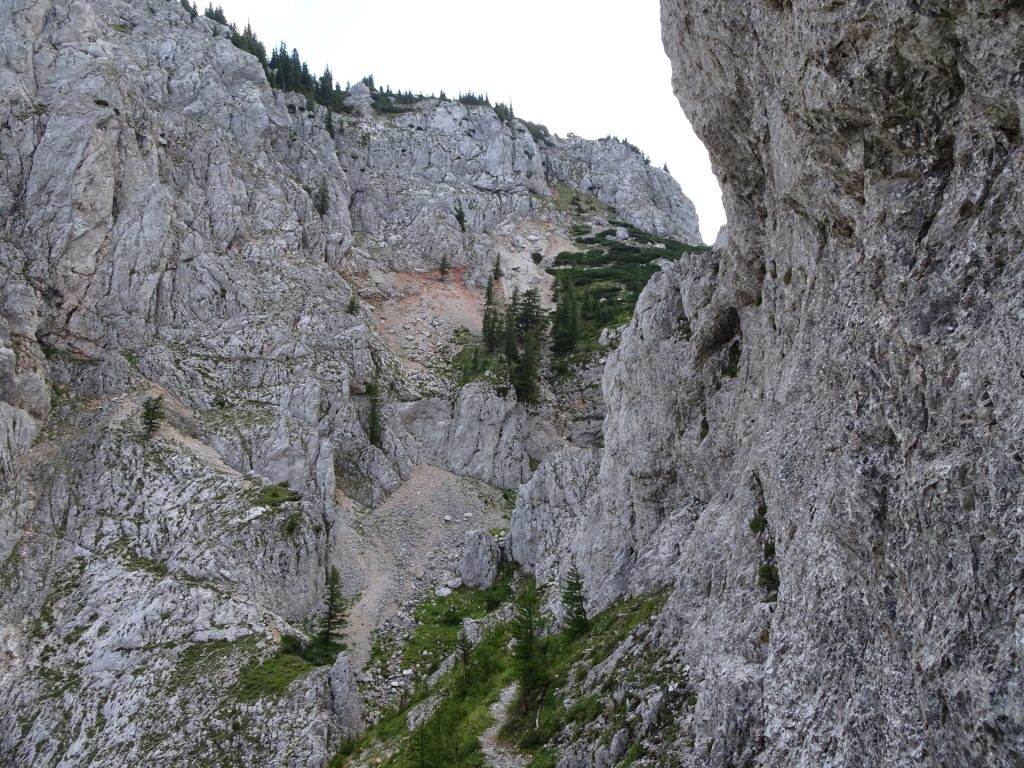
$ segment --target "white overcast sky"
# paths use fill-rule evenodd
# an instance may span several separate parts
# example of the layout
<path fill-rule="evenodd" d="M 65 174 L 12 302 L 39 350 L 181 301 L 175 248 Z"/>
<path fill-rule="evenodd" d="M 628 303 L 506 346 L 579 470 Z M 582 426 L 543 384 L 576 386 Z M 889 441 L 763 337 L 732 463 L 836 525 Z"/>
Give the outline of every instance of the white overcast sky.
<path fill-rule="evenodd" d="M 444 90 L 450 98 L 469 90 L 512 105 L 517 116 L 543 124 L 560 136 L 571 132 L 592 140 L 612 134 L 638 145 L 658 167 L 665 163 L 697 208 L 704 240 L 713 241 L 724 220 L 720 191 L 702 144 L 693 133 L 671 89 L 671 67 L 661 43 L 658 0 L 637 0 L 628 4 L 597 0 L 523 0 L 495 3 L 478 0 L 292 0 L 218 0 L 228 18 L 242 29 L 248 20 L 269 52 L 282 41 L 296 49 L 317 75 L 329 64 L 336 80 L 343 85 L 372 73 L 378 86 L 429 94 Z"/>

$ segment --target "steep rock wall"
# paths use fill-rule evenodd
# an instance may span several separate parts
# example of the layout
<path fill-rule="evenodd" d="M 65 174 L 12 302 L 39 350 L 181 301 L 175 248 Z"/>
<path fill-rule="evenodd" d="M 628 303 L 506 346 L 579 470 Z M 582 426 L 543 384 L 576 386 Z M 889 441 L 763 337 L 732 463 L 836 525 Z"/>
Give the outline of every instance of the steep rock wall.
<path fill-rule="evenodd" d="M 346 549 L 345 497 L 377 505 L 423 461 L 511 488 L 549 448 L 534 436 L 528 412 L 491 392 L 471 387 L 447 400 L 428 400 L 377 335 L 369 307 L 349 311 L 352 289 L 341 271 L 434 270 L 441 252 L 479 278 L 494 266 L 492 230 L 548 204 L 546 158 L 522 124 L 502 125 L 492 110 L 429 102 L 402 116 L 338 116 L 335 137 L 326 131 L 324 111 L 297 95 L 271 91 L 257 61 L 230 44 L 228 29 L 169 0 L 11 0 L 0 3 L 0 764 L 118 766 L 149 761 L 195 765 L 323 765 L 341 738 L 360 729 L 360 703 L 344 653 L 334 667 L 306 671 L 277 699 L 248 695 L 242 682 L 290 636 L 317 625 L 327 571 Z M 144 437 L 140 415 L 145 399 L 162 395 L 167 416 L 151 438 Z M 371 441 L 369 384 L 380 380 L 381 440 Z M 418 432 L 403 429 L 404 411 L 436 409 L 437 420 Z M 648 170 L 670 201 L 666 222 L 685 207 L 677 185 Z M 645 215 L 663 196 L 638 194 L 622 216 Z M 465 208 L 465 232 L 455 217 L 456 201 Z"/>
<path fill-rule="evenodd" d="M 711 257 L 687 258 L 652 279 L 607 369 L 605 441 L 597 492 L 571 533 L 548 548 L 581 554 L 591 600 L 603 605 L 619 594 L 667 582 L 675 587 L 658 628 L 658 645 L 669 649 L 680 679 L 695 687 L 673 751 L 683 765 L 1016 765 L 1024 758 L 1021 619 L 1022 532 L 1024 352 L 1021 331 L 1022 173 L 1023 19 L 1019 5 L 992 2 L 833 4 L 664 0 L 664 42 L 674 66 L 674 86 L 722 181 L 730 226 Z M 529 530 L 552 510 L 518 504 L 512 530 Z M 529 553 L 528 563 L 551 562 L 542 550 Z"/>

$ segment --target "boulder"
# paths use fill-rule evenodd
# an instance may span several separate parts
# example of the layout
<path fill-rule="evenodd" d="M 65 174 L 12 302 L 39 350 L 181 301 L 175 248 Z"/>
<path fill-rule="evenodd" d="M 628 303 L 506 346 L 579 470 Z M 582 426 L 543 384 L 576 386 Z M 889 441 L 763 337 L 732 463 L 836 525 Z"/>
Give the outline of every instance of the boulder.
<path fill-rule="evenodd" d="M 466 533 L 463 554 L 460 566 L 460 572 L 463 584 L 470 587 L 484 589 L 490 587 L 496 578 L 500 556 L 499 547 L 493 536 L 483 530 L 471 530 Z"/>

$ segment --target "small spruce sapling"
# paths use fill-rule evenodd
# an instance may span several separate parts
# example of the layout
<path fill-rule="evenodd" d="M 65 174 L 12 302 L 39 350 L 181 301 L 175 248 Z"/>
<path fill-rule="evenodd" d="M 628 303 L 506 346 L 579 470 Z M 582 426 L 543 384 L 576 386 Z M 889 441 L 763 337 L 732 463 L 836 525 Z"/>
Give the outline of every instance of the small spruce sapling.
<path fill-rule="evenodd" d="M 562 599 L 566 628 L 573 638 L 579 637 L 587 631 L 589 623 L 585 608 L 585 600 L 582 576 L 574 561 L 567 574 L 562 591 Z"/>
<path fill-rule="evenodd" d="M 473 643 L 466 634 L 465 627 L 458 633 L 457 644 L 457 657 L 463 673 L 463 679 L 468 680 L 469 676 Z"/>
<path fill-rule="evenodd" d="M 348 604 L 342 595 L 340 575 L 337 568 L 332 565 L 326 583 L 326 593 L 324 607 L 324 614 L 320 637 L 322 643 L 326 648 L 335 645 L 340 646 L 340 641 L 347 622 Z"/>
<path fill-rule="evenodd" d="M 149 397 L 143 402 L 142 411 L 143 436 L 148 440 L 157 430 L 164 417 L 163 402 L 163 396 L 159 395 L 155 397 Z"/>
<path fill-rule="evenodd" d="M 326 175 L 322 175 L 319 188 L 315 202 L 315 208 L 321 217 L 325 216 L 329 209 L 329 190 Z"/>
<path fill-rule="evenodd" d="M 375 380 L 368 385 L 367 390 L 369 397 L 370 405 L 368 431 L 368 436 L 371 444 L 379 448 L 382 444 L 382 423 L 380 409 L 381 405 L 380 400 L 380 390 L 379 385 Z"/>

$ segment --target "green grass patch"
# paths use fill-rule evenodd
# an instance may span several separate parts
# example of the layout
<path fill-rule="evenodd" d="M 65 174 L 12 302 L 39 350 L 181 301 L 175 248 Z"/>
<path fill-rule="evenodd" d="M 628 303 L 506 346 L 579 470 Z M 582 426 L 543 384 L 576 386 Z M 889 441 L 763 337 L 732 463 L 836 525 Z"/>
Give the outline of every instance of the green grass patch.
<path fill-rule="evenodd" d="M 86 566 L 85 558 L 79 557 L 68 562 L 55 573 L 49 590 L 30 628 L 30 637 L 41 640 L 55 625 L 54 610 L 58 602 L 70 596 L 79 586 Z"/>
<path fill-rule="evenodd" d="M 739 341 L 735 341 L 729 348 L 725 365 L 722 372 L 723 376 L 730 378 L 735 378 L 738 373 L 741 356 L 741 347 Z"/>
<path fill-rule="evenodd" d="M 80 690 L 82 683 L 81 677 L 76 672 L 63 670 L 48 666 L 41 666 L 37 672 L 38 679 L 42 682 L 45 695 L 54 699 L 60 699 L 69 694 L 74 694 Z"/>
<path fill-rule="evenodd" d="M 193 643 L 184 647 L 178 657 L 176 665 L 170 675 L 167 686 L 171 690 L 197 689 L 209 681 L 222 678 L 234 654 L 239 653 L 247 656 L 255 653 L 258 637 L 251 635 L 234 642 L 221 639 Z"/>
<path fill-rule="evenodd" d="M 766 519 L 767 508 L 764 504 L 760 504 L 753 518 L 750 520 L 749 525 L 750 529 L 754 534 L 759 535 L 767 528 L 767 517 Z"/>
<path fill-rule="evenodd" d="M 365 760 L 367 751 L 381 744 L 387 745 L 386 759 L 374 759 L 375 764 L 397 768 L 439 768 L 451 766 L 483 766 L 478 736 L 491 722 L 489 708 L 504 687 L 511 683 L 513 675 L 512 661 L 506 651 L 510 636 L 508 624 L 502 623 L 493 628 L 464 656 L 460 654 L 454 667 L 442 677 L 434 691 L 439 697 L 439 702 L 428 717 L 411 733 L 407 729 L 406 719 L 409 707 L 424 699 L 428 692 L 423 686 L 403 706 L 389 713 L 356 744 L 344 744 L 327 768 L 348 766 L 353 755 Z M 419 624 L 405 651 L 405 658 L 421 662 L 428 657 L 431 670 L 455 648 L 462 618 L 481 618 L 512 598 L 512 568 L 501 569 L 494 586 L 487 590 L 457 589 L 448 598 L 433 598 L 422 603 L 415 614 Z"/>
<path fill-rule="evenodd" d="M 294 536 L 300 530 L 302 514 L 295 512 L 288 516 L 282 526 L 283 533 L 287 536 Z"/>
<path fill-rule="evenodd" d="M 510 716 L 502 732 L 503 736 L 527 752 L 538 753 L 564 728 L 571 722 L 581 726 L 593 721 L 605 710 L 605 704 L 597 697 L 584 697 L 567 710 L 562 697 L 554 693 L 568 684 L 570 671 L 579 663 L 582 670 L 588 670 L 606 658 L 638 627 L 648 621 L 662 609 L 668 597 L 668 589 L 656 593 L 623 601 L 614 605 L 591 619 L 589 629 L 577 638 L 571 638 L 564 632 L 546 639 L 544 666 L 550 679 L 549 693 L 543 700 L 539 712 L 526 710 L 521 700 L 514 702 L 510 709 Z"/>
<path fill-rule="evenodd" d="M 461 386 L 476 381 L 481 381 L 497 384 L 505 384 L 509 377 L 507 361 L 504 355 L 487 352 L 485 346 L 480 338 L 472 336 L 462 342 L 463 346 L 452 359 L 451 370 L 456 383 Z"/>
<path fill-rule="evenodd" d="M 488 590 L 478 590 L 464 587 L 454 590 L 449 597 L 432 597 L 419 605 L 414 614 L 417 624 L 413 635 L 405 646 L 402 666 L 411 667 L 418 664 L 426 675 L 434 672 L 445 658 L 455 650 L 463 618 L 481 619 L 511 598 L 513 570 L 504 566 L 499 572 L 494 584 Z"/>
<path fill-rule="evenodd" d="M 371 764 L 394 768 L 432 768 L 485 765 L 478 737 L 493 722 L 488 708 L 505 688 L 515 681 L 517 664 L 508 651 L 513 629 L 512 620 L 494 625 L 470 652 L 457 654 L 455 665 L 431 692 L 421 688 L 405 707 L 389 713 L 356 744 L 346 744 L 329 764 L 329 768 Z M 612 703 L 611 696 L 604 693 L 583 696 L 566 708 L 562 701 L 571 676 L 594 667 L 631 633 L 661 610 L 668 596 L 668 589 L 654 594 L 623 601 L 592 618 L 589 630 L 574 638 L 563 632 L 543 639 L 543 664 L 550 681 L 539 712 L 525 711 L 521 700 L 512 703 L 502 737 L 524 751 L 535 768 L 554 768 L 558 761 L 553 741 L 563 729 L 574 725 L 576 734 L 603 715 L 625 720 L 625 707 Z M 453 648 L 462 616 L 483 614 L 490 602 L 512 600 L 511 573 L 505 571 L 492 590 L 474 593 L 458 589 L 451 597 L 428 600 L 415 612 L 420 624 L 405 653 L 415 659 L 418 650 L 433 651 L 438 645 Z M 405 726 L 409 705 L 424 700 L 429 693 L 437 698 L 432 712 L 410 733 Z M 630 670 L 616 669 L 607 671 L 610 681 L 625 676 Z M 643 755 L 634 748 L 629 756 L 634 760 Z"/>
<path fill-rule="evenodd" d="M 292 682 L 313 670 L 314 666 L 304 659 L 292 654 L 277 654 L 262 662 L 254 662 L 242 669 L 235 687 L 236 696 L 240 701 L 251 702 L 265 696 L 279 696 L 285 693 Z"/>
<path fill-rule="evenodd" d="M 125 563 L 126 567 L 132 570 L 143 571 L 147 572 L 159 577 L 165 576 L 168 572 L 168 566 L 163 562 L 142 556 L 127 546 L 124 552 Z"/>
<path fill-rule="evenodd" d="M 505 650 L 509 640 L 508 625 L 501 624 L 489 632 L 473 649 L 464 662 L 460 661 L 443 679 L 440 685 L 442 697 L 434 711 L 410 734 L 406 729 L 406 710 L 393 712 L 366 735 L 359 746 L 363 748 L 378 741 L 397 748 L 389 752 L 387 759 L 377 764 L 394 768 L 448 768 L 452 766 L 484 766 L 479 737 L 492 721 L 489 708 L 502 689 L 513 681 L 512 663 Z M 359 753 L 359 749 L 345 746 L 330 764 L 328 768 L 342 768 L 349 765 L 350 755 Z"/>
<path fill-rule="evenodd" d="M 274 485 L 265 485 L 253 494 L 252 500 L 253 506 L 261 506 L 276 507 L 285 503 L 299 501 L 303 497 L 298 492 L 291 489 L 287 481 Z"/>
<path fill-rule="evenodd" d="M 396 765 L 440 767 L 445 766 L 472 766 L 484 764 L 478 737 L 492 721 L 488 707 L 496 698 L 501 689 L 510 683 L 513 675 L 511 663 L 505 651 L 508 640 L 508 628 L 501 626 L 490 632 L 474 649 L 465 665 L 459 664 L 449 675 L 449 693 L 434 712 L 412 735 L 407 744 L 404 756 L 411 759 L 408 763 L 397 762 Z"/>
<path fill-rule="evenodd" d="M 346 644 L 326 639 L 319 633 L 310 641 L 305 643 L 299 638 L 288 635 L 282 637 L 280 655 L 292 655 L 300 658 L 314 666 L 323 666 L 332 665 L 336 660 L 339 653 L 347 648 Z"/>

